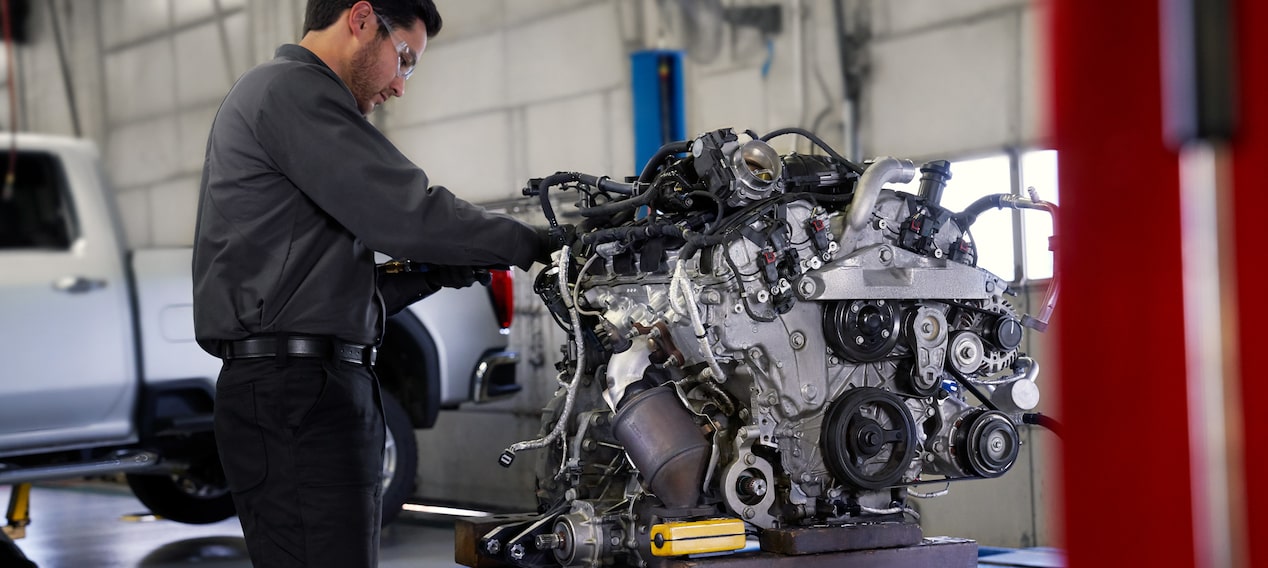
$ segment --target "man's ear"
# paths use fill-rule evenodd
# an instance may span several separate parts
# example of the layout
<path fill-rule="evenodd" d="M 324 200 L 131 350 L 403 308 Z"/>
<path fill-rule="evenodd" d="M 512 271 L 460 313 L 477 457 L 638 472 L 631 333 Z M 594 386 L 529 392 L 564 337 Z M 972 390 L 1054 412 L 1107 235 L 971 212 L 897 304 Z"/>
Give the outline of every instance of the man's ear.
<path fill-rule="evenodd" d="M 368 20 L 374 17 L 373 6 L 368 2 L 363 0 L 355 4 L 350 8 L 347 16 L 352 33 L 355 35 L 360 31 L 366 30 L 366 25 Z"/>

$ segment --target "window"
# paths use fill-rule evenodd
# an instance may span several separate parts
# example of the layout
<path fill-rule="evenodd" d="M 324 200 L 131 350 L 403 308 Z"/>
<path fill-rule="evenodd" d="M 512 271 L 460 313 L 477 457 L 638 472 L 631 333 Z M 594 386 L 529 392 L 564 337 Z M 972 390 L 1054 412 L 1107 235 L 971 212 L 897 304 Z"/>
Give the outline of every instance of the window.
<path fill-rule="evenodd" d="M 1022 227 L 1016 226 L 1014 212 L 1010 209 L 992 209 L 980 215 L 970 231 L 980 255 L 977 265 L 1009 281 L 1019 281 L 1022 275 L 1017 274 L 1017 267 L 1022 265 L 1026 280 L 1050 278 L 1053 273 L 1053 256 L 1049 249 L 1049 237 L 1053 234 L 1052 219 L 1045 211 L 1022 210 Z M 962 211 L 980 197 L 993 194 L 1011 193 L 1029 197 L 1025 188 L 1034 186 L 1041 200 L 1057 203 L 1057 157 L 1054 149 L 1022 152 L 1018 158 L 1021 175 L 1021 188 L 1013 188 L 1009 154 L 1003 154 L 976 159 L 953 161 L 951 165 L 952 176 L 942 195 L 942 207 L 954 212 Z M 913 181 L 903 185 L 891 184 L 892 189 L 913 193 L 918 193 L 919 175 Z M 1023 251 L 1016 251 L 1015 236 L 1020 229 Z"/>
<path fill-rule="evenodd" d="M 1053 253 L 1049 251 L 1049 239 L 1053 234 L 1052 217 L 1041 211 L 1025 210 L 1023 214 L 1023 234 L 1025 246 L 1025 273 L 1028 280 L 1052 278 L 1054 267 Z M 1058 204 L 1057 152 L 1053 150 L 1042 150 L 1023 153 L 1021 159 L 1022 196 L 1028 196 L 1026 188 L 1034 187 L 1040 200 Z"/>
<path fill-rule="evenodd" d="M 13 186 L 9 188 L 0 183 L 0 250 L 32 248 L 51 249 L 68 249 L 72 239 L 72 217 L 65 195 L 65 182 L 57 159 L 48 153 L 18 153 Z M 7 166 L 7 155 L 1 163 L 0 167 Z"/>

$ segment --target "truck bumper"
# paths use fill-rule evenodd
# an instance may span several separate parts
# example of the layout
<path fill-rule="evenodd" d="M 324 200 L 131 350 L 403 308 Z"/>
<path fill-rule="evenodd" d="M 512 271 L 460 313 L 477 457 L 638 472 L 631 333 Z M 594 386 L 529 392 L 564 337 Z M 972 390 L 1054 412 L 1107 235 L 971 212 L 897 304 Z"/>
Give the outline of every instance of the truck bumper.
<path fill-rule="evenodd" d="M 516 367 L 520 357 L 518 353 L 510 351 L 491 350 L 483 355 L 479 361 L 473 374 L 471 399 L 478 403 L 493 401 L 509 397 L 519 392 L 523 387 L 516 382 Z"/>

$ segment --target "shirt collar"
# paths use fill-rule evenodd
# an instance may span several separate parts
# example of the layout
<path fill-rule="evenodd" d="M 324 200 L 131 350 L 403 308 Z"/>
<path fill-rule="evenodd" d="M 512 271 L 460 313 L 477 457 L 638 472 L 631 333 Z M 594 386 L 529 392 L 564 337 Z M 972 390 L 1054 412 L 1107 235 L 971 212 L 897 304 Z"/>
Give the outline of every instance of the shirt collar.
<path fill-rule="evenodd" d="M 317 56 L 308 49 L 296 44 L 285 44 L 278 47 L 275 52 L 275 58 L 281 58 L 293 60 L 305 63 L 317 64 L 328 69 L 330 68 Z"/>

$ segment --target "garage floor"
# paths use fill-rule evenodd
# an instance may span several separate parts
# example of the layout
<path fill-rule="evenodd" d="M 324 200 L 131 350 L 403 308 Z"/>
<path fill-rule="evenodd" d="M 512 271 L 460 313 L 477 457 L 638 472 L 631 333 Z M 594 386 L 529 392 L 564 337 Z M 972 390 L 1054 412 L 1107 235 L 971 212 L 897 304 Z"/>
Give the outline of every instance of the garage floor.
<path fill-rule="evenodd" d="M 75 483 L 37 485 L 32 492 L 31 524 L 26 538 L 18 541 L 18 546 L 40 568 L 171 568 L 195 566 L 203 568 L 246 568 L 251 566 L 236 518 L 209 525 L 188 525 L 162 520 L 144 519 L 145 510 L 121 484 Z M 382 534 L 380 566 L 384 568 L 454 568 L 460 566 L 453 561 L 453 522 L 447 517 L 406 511 Z M 1014 567 L 1061 568 L 1065 566 L 1064 554 L 1060 550 L 1047 548 L 1017 550 L 984 548 L 980 549 L 979 568 Z M 8 504 L 9 488 L 0 486 L 0 508 Z"/>
<path fill-rule="evenodd" d="M 26 538 L 16 541 L 22 551 L 41 568 L 171 568 L 193 566 L 212 568 L 251 567 L 237 518 L 210 525 L 187 525 L 164 520 L 132 520 L 135 516 L 144 515 L 146 510 L 124 487 L 102 483 L 38 485 L 32 491 L 31 522 Z M 380 567 L 435 567 L 448 568 L 458 566 L 453 560 L 453 525 L 442 517 L 426 516 L 405 512 L 382 533 Z M 9 487 L 0 487 L 0 508 L 8 505 Z"/>

